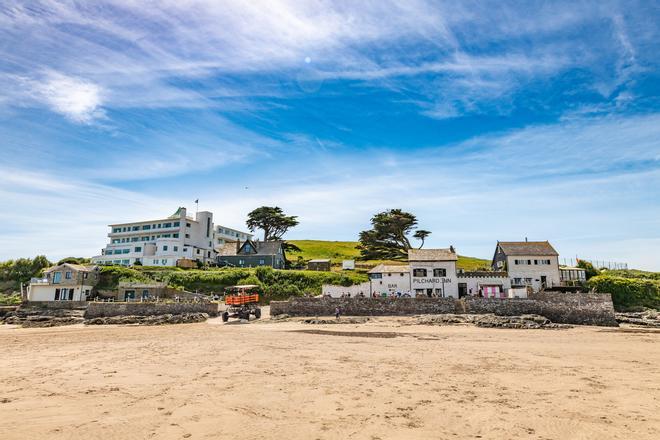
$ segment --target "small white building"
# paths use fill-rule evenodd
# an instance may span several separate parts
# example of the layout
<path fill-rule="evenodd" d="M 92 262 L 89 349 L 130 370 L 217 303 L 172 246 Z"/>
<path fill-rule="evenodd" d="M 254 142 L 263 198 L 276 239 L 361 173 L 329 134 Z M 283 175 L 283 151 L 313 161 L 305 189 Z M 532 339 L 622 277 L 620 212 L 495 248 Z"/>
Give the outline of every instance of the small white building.
<path fill-rule="evenodd" d="M 410 267 L 411 279 L 411 288 L 416 296 L 425 295 L 429 297 L 435 296 L 442 297 L 450 297 L 459 298 L 458 289 L 456 268 L 456 264 L 458 257 L 453 247 L 446 249 L 412 249 L 408 251 L 408 258 Z"/>
<path fill-rule="evenodd" d="M 194 218 L 187 216 L 187 209 L 180 206 L 174 214 L 169 217 L 128 223 L 112 224 L 108 235 L 110 242 L 102 251 L 101 255 L 93 257 L 92 262 L 96 264 L 115 264 L 129 266 L 137 263 L 147 266 L 176 266 L 178 259 L 196 260 L 204 263 L 215 261 L 213 214 L 207 211 L 198 212 Z"/>
<path fill-rule="evenodd" d="M 369 292 L 369 296 L 390 296 L 398 293 L 411 295 L 411 285 L 410 266 L 406 265 L 391 265 L 379 264 L 368 272 L 370 280 Z"/>
<path fill-rule="evenodd" d="M 75 264 L 66 263 L 44 270 L 44 278 L 33 278 L 28 286 L 27 293 L 27 301 L 86 301 L 92 294 L 92 290 L 99 280 L 99 268 L 96 266 L 86 266 Z"/>

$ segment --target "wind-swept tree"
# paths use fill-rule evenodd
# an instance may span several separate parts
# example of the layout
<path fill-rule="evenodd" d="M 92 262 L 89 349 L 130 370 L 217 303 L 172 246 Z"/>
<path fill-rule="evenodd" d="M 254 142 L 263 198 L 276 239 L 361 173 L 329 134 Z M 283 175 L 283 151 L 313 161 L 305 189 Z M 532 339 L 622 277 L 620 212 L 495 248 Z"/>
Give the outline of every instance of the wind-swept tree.
<path fill-rule="evenodd" d="M 431 233 L 431 232 L 427 230 L 419 229 L 414 233 L 413 237 L 421 241 L 419 248 L 420 249 L 423 247 L 425 240 Z"/>
<path fill-rule="evenodd" d="M 285 215 L 282 209 L 278 207 L 270 207 L 264 206 L 256 209 L 248 214 L 248 219 L 246 223 L 249 229 L 254 232 L 258 229 L 263 230 L 263 241 L 269 241 L 280 240 L 289 229 L 299 224 L 296 216 L 289 216 Z"/>
<path fill-rule="evenodd" d="M 376 214 L 371 220 L 372 229 L 361 232 L 359 238 L 360 243 L 359 247 L 362 259 L 384 259 L 401 260 L 406 259 L 408 250 L 412 248 L 408 235 L 416 228 L 417 224 L 416 216 L 400 209 L 393 209 Z M 421 229 L 420 240 L 426 238 L 431 232 Z"/>

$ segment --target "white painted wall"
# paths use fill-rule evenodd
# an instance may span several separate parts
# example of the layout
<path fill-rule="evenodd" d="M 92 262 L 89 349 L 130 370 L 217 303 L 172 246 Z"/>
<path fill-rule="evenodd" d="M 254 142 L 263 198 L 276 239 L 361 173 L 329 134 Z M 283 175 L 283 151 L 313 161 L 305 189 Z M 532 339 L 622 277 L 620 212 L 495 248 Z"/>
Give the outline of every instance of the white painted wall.
<path fill-rule="evenodd" d="M 425 295 L 429 288 L 439 296 L 458 298 L 458 288 L 456 272 L 456 261 L 438 261 L 436 262 L 410 262 L 410 267 L 412 279 L 411 286 L 412 291 L 419 295 L 421 289 Z M 415 269 L 427 269 L 427 277 L 414 277 Z M 446 269 L 446 276 L 442 277 L 437 277 L 433 276 L 433 269 Z"/>

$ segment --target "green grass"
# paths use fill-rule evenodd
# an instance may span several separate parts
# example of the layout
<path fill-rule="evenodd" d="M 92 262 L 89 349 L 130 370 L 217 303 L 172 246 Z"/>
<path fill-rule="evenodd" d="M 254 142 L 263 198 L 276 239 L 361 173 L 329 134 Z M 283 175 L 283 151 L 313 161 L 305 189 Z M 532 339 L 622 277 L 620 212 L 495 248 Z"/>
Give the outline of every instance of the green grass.
<path fill-rule="evenodd" d="M 357 260 L 361 254 L 357 248 L 358 242 L 350 241 L 332 241 L 310 240 L 290 240 L 289 242 L 299 247 L 302 252 L 288 252 L 287 256 L 290 261 L 295 261 L 300 255 L 304 260 L 319 259 L 330 259 L 334 265 L 339 265 L 344 260 Z M 490 268 L 490 260 L 464 256 L 459 256 L 457 267 L 468 271 L 480 269 Z M 357 265 L 363 265 L 366 267 L 372 267 L 381 263 L 393 263 L 386 260 L 367 260 L 365 261 L 357 261 Z M 400 261 L 395 263 L 405 263 Z"/>

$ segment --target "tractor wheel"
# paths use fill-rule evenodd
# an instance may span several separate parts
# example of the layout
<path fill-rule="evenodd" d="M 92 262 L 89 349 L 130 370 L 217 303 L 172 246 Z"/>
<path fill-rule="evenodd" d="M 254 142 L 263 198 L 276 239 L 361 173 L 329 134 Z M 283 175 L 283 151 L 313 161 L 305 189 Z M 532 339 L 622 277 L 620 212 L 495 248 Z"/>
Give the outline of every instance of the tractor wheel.
<path fill-rule="evenodd" d="M 258 308 L 254 310 L 254 314 L 256 319 L 260 319 L 261 315 L 261 310 L 262 309 Z"/>
<path fill-rule="evenodd" d="M 221 316 L 222 316 L 222 321 L 224 322 L 228 322 L 229 318 L 229 313 L 225 311 L 226 312 L 223 312 Z"/>

